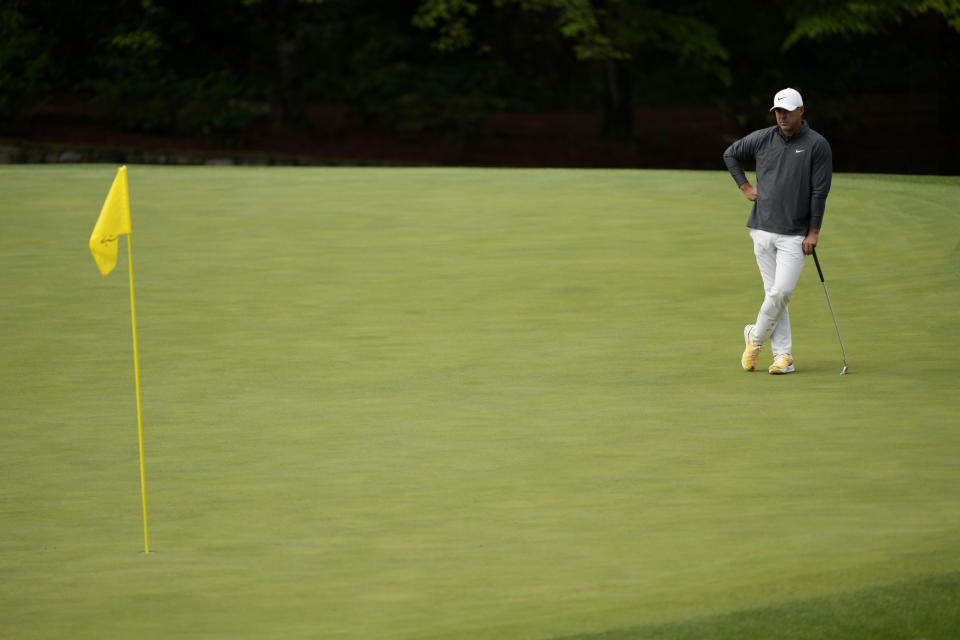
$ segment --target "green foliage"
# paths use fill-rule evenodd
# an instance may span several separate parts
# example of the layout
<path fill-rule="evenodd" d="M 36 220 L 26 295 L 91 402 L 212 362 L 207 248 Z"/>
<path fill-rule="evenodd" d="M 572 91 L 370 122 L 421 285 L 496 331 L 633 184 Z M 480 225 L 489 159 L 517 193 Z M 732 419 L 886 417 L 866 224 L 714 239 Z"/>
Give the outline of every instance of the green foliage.
<path fill-rule="evenodd" d="M 122 33 L 114 36 L 111 43 L 121 56 L 125 53 L 134 52 L 140 55 L 151 56 L 159 52 L 163 46 L 160 37 L 154 32 L 143 29 L 139 29 L 129 33 Z"/>
<path fill-rule="evenodd" d="M 688 65 L 728 86 L 732 76 L 724 64 L 727 54 L 716 30 L 700 17 L 675 10 L 649 8 L 644 0 L 495 0 L 492 10 L 501 12 L 514 7 L 541 18 L 542 30 L 554 32 L 568 43 L 577 62 L 591 66 L 600 79 L 597 100 L 604 109 L 603 135 L 631 141 L 633 129 L 636 78 L 653 74 L 655 64 L 651 57 L 665 54 L 674 57 L 670 66 Z M 473 42 L 473 36 L 466 24 L 467 18 L 477 13 L 475 4 L 446 0 L 424 0 L 414 24 L 420 28 L 437 30 L 440 34 L 433 47 L 448 51 L 465 48 Z M 535 40 L 526 46 L 538 46 Z"/>
<path fill-rule="evenodd" d="M 477 4 L 468 0 L 423 0 L 412 19 L 412 25 L 422 29 L 434 29 L 438 30 L 438 36 L 432 46 L 442 52 L 450 52 L 466 48 L 472 43 L 473 38 L 470 30 L 467 25 L 467 20 L 477 12 Z"/>
<path fill-rule="evenodd" d="M 180 67 L 181 54 L 177 40 L 193 38 L 190 31 L 164 8 L 145 1 L 130 24 L 137 23 L 128 29 L 122 22 L 102 36 L 103 47 L 96 57 L 94 69 L 80 86 L 91 95 L 103 118 L 126 130 L 142 132 L 202 137 L 217 145 L 231 146 L 238 143 L 238 134 L 264 113 L 246 98 L 244 84 L 232 69 L 209 70 L 210 66 L 200 65 L 186 69 Z"/>
<path fill-rule="evenodd" d="M 556 28 L 566 38 L 574 42 L 573 49 L 578 59 L 584 61 L 604 61 L 625 59 L 630 55 L 618 46 L 605 26 L 609 11 L 603 7 L 603 2 L 596 9 L 590 0 L 497 0 L 500 5 L 510 2 L 517 2 L 526 10 L 540 11 L 551 8 L 556 14 Z M 616 5 L 618 0 L 613 0 L 612 5 Z"/>
<path fill-rule="evenodd" d="M 824 2 L 816 0 L 812 2 L 802 2 L 792 5 L 790 12 L 795 17 L 795 26 L 781 46 L 785 51 L 804 39 L 821 40 L 832 37 L 850 38 L 884 33 L 893 25 L 900 24 L 905 16 L 916 16 L 930 13 L 942 16 L 954 31 L 960 32 L 960 0 L 858 0 L 854 2 Z"/>
<path fill-rule="evenodd" d="M 176 121 L 176 113 L 187 97 L 186 88 L 173 70 L 163 64 L 161 57 L 164 47 L 160 38 L 155 32 L 142 28 L 134 31 L 116 34 L 110 40 L 98 59 L 98 73 L 93 74 L 83 87 L 94 95 L 94 101 L 107 119 L 128 130 L 150 132 L 166 132 L 172 129 Z"/>
<path fill-rule="evenodd" d="M 200 134 L 216 145 L 223 146 L 237 146 L 240 141 L 238 136 L 257 120 L 265 118 L 267 114 L 267 108 L 243 98 L 243 86 L 231 71 L 224 71 L 217 73 L 212 73 L 202 78 L 185 81 L 186 97 L 177 114 L 176 129 L 185 134 L 195 135 Z"/>
<path fill-rule="evenodd" d="M 730 85 L 732 81 L 731 73 L 726 63 L 729 56 L 727 49 L 721 41 L 718 30 L 702 18 L 680 13 L 672 13 L 660 10 L 642 8 L 633 13 L 628 14 L 629 27 L 623 30 L 621 38 L 629 49 L 641 51 L 657 51 L 666 53 L 713 75 L 725 85 Z"/>
<path fill-rule="evenodd" d="M 0 7 L 0 123 L 7 126 L 14 125 L 34 112 L 36 108 L 43 100 L 48 90 L 51 61 L 41 30 L 29 22 L 21 10 L 23 2 L 5 2 Z"/>
<path fill-rule="evenodd" d="M 103 61 L 107 74 L 94 77 L 86 86 L 94 95 L 102 116 L 126 130 L 153 133 L 174 134 L 203 137 L 218 145 L 232 146 L 238 143 L 237 135 L 257 119 L 265 115 L 262 109 L 243 99 L 242 86 L 230 71 L 216 72 L 200 77 L 181 77 L 154 62 L 150 49 L 145 50 L 145 55 L 138 55 L 139 48 L 126 46 L 127 38 L 119 38 L 113 42 L 122 48 L 123 54 L 105 57 Z M 145 42 L 138 38 L 137 43 Z"/>
<path fill-rule="evenodd" d="M 628 60 L 643 48 L 666 51 L 688 61 L 692 61 L 706 69 L 720 71 L 713 62 L 726 60 L 726 52 L 718 37 L 717 31 L 706 22 L 694 16 L 647 7 L 646 3 L 626 0 L 611 0 L 596 2 L 589 0 L 495 0 L 494 7 L 499 8 L 515 5 L 527 12 L 553 15 L 553 27 L 565 38 L 571 41 L 577 59 L 583 61 Z M 477 12 L 476 4 L 462 0 L 425 0 L 419 8 L 413 24 L 424 29 L 436 29 L 441 33 L 434 46 L 446 51 L 464 48 L 472 43 L 473 38 L 466 21 Z"/>
<path fill-rule="evenodd" d="M 594 8 L 589 0 L 495 0 L 492 7 L 499 8 L 513 4 L 528 12 L 541 13 L 551 12 L 555 14 L 554 28 L 566 38 L 573 41 L 573 48 L 580 60 L 602 60 L 623 58 L 624 54 L 616 48 L 610 38 L 602 32 L 599 17 L 603 12 Z M 421 29 L 436 30 L 438 34 L 433 46 L 442 51 L 453 51 L 471 46 L 475 38 L 467 21 L 478 12 L 476 3 L 465 0 L 423 0 L 420 5 L 412 23 Z"/>
<path fill-rule="evenodd" d="M 480 126 L 481 111 L 490 106 L 490 99 L 475 85 L 471 86 L 460 70 L 453 66 L 438 65 L 422 66 L 405 61 L 406 55 L 391 55 L 391 50 L 409 51 L 416 44 L 400 33 L 389 39 L 369 40 L 353 53 L 353 66 L 367 71 L 350 76 L 344 86 L 345 96 L 353 111 L 368 122 L 404 136 L 412 136 L 429 131 L 462 134 L 476 133 Z"/>

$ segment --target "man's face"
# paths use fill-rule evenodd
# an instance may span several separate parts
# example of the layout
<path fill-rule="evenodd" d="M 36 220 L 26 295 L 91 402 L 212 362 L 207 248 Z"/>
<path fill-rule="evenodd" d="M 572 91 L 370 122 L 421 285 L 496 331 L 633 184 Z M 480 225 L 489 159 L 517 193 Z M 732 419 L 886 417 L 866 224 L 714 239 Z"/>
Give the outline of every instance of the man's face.
<path fill-rule="evenodd" d="M 774 109 L 776 119 L 782 133 L 786 136 L 791 136 L 799 130 L 802 126 L 804 107 L 801 106 L 791 112 L 781 108 Z"/>

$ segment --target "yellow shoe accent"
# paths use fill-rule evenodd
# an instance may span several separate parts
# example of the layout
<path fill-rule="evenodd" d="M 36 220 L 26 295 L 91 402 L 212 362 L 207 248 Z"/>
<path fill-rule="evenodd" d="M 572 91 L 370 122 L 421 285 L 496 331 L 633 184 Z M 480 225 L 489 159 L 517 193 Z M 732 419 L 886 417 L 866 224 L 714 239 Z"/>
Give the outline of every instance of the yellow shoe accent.
<path fill-rule="evenodd" d="M 789 373 L 795 371 L 792 358 L 790 355 L 784 354 L 775 354 L 775 358 L 773 363 L 769 369 L 769 373 L 777 375 Z"/>
<path fill-rule="evenodd" d="M 753 371 L 756 367 L 762 346 L 755 343 L 751 335 L 754 325 L 750 324 L 745 326 L 744 331 L 745 349 L 743 353 L 741 363 L 744 370 L 749 371 Z"/>

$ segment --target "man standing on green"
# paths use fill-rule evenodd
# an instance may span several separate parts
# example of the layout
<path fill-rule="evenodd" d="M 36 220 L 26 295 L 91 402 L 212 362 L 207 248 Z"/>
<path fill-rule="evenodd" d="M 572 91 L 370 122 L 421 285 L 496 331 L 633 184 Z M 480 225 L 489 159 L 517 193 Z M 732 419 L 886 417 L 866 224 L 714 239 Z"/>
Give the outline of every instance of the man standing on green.
<path fill-rule="evenodd" d="M 803 119 L 804 109 L 802 98 L 796 90 L 788 88 L 776 93 L 771 111 L 775 111 L 776 125 L 753 132 L 730 145 L 723 154 L 724 162 L 738 186 L 753 206 L 747 223 L 764 286 L 765 296 L 755 323 L 744 327 L 745 349 L 740 363 L 747 372 L 755 370 L 762 346 L 769 340 L 774 360 L 768 371 L 772 374 L 785 374 L 794 371 L 788 304 L 807 256 L 812 253 L 817 244 L 832 177 L 832 151 L 826 139 L 811 129 Z M 757 186 L 751 185 L 745 176 L 743 161 L 755 161 Z"/>

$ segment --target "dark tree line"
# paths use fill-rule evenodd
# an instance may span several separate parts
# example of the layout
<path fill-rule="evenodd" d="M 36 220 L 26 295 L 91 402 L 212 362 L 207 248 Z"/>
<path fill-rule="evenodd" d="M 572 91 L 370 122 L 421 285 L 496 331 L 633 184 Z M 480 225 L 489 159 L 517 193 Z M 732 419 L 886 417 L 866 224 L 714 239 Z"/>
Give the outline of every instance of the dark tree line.
<path fill-rule="evenodd" d="M 342 104 L 367 123 L 406 135 L 427 131 L 466 135 L 476 130 L 479 114 L 491 111 L 603 111 L 603 135 L 630 138 L 634 111 L 639 107 L 720 105 L 744 127 L 761 124 L 771 91 L 789 84 L 814 94 L 838 120 L 856 116 L 856 97 L 875 94 L 936 96 L 945 112 L 959 107 L 954 77 L 960 65 L 960 4 L 952 0 L 864 0 L 857 2 L 798 0 L 789 3 L 749 0 L 729 4 L 701 0 L 21 0 L 0 0 L 0 133 L 15 131 L 18 123 L 52 101 L 70 98 L 99 116 L 129 130 L 207 136 L 224 143 L 255 121 L 273 116 L 284 127 L 306 127 L 309 103 Z"/>

